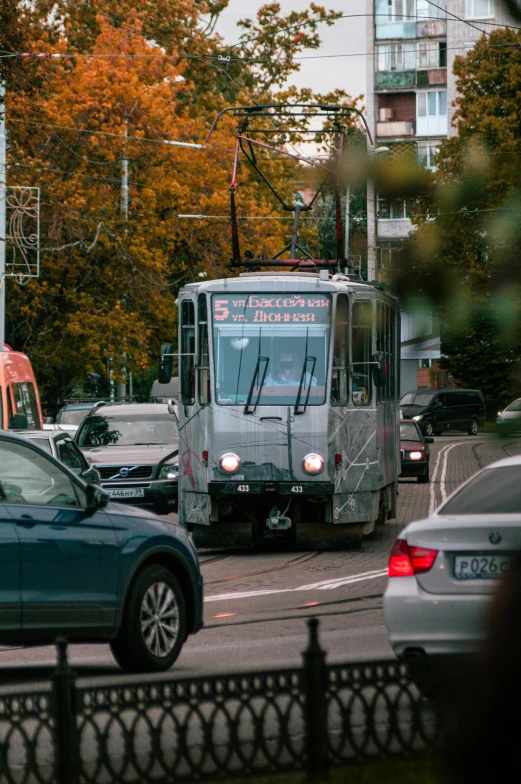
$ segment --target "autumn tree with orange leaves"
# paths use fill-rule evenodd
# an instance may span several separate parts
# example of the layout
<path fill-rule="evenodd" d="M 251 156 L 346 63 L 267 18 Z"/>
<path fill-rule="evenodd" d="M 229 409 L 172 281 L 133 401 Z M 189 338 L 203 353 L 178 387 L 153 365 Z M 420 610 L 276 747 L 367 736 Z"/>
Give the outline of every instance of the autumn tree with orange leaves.
<path fill-rule="evenodd" d="M 30 355 L 47 400 L 52 404 L 94 371 L 107 383 L 109 360 L 116 379 L 130 369 L 138 378 L 144 367 L 155 367 L 160 342 L 176 334 L 175 296 L 180 285 L 201 276 L 215 277 L 229 274 L 229 183 L 233 157 L 235 127 L 229 119 L 221 123 L 207 147 L 203 142 L 211 121 L 223 106 L 273 100 L 295 67 L 294 56 L 304 47 L 318 47 L 317 23 L 322 19 L 331 23 L 336 15 L 317 6 L 284 19 L 276 2 L 262 8 L 255 22 L 243 22 L 245 32 L 234 53 L 240 58 L 255 56 L 260 62 L 229 61 L 225 69 L 218 57 L 225 45 L 213 31 L 214 19 L 228 3 L 177 2 L 119 3 L 115 16 L 112 3 L 99 1 L 94 9 L 81 3 L 39 3 L 27 15 L 34 37 L 25 44 L 33 54 L 53 56 L 35 60 L 33 85 L 14 81 L 7 102 L 7 125 L 9 133 L 8 182 L 13 185 L 38 185 L 41 190 L 41 278 L 21 286 L 10 280 L 7 289 L 7 341 Z M 289 224 L 283 222 L 268 190 L 243 166 L 238 197 L 241 215 L 249 217 L 240 223 L 243 246 L 268 256 L 285 244 Z M 271 175 L 290 199 L 295 189 L 296 164 L 276 155 L 265 162 Z M 128 161 L 128 215 L 122 207 L 122 167 Z M 217 217 L 204 220 L 189 220 L 178 217 L 189 213 Z M 202 149 L 170 145 L 170 141 L 204 145 Z M 269 56 L 276 45 L 280 54 L 278 64 Z M 349 103 L 344 94 L 333 96 Z"/>

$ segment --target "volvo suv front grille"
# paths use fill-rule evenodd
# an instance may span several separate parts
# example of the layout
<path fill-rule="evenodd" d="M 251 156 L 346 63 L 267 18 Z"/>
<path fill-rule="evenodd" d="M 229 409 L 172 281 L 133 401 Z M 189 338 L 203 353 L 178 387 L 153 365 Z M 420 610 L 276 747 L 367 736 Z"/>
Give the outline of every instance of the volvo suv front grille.
<path fill-rule="evenodd" d="M 100 476 L 102 480 L 108 480 L 119 481 L 141 479 L 148 479 L 152 477 L 154 466 L 149 465 L 139 466 L 126 465 L 124 466 L 97 466 Z"/>

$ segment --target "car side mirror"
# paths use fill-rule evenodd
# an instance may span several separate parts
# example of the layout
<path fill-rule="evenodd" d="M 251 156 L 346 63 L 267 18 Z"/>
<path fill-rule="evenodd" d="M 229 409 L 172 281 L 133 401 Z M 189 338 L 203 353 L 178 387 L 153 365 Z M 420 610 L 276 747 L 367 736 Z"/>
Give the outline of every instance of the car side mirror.
<path fill-rule="evenodd" d="M 430 437 L 425 437 L 424 440 L 425 443 L 428 444 L 434 443 L 434 438 Z"/>
<path fill-rule="evenodd" d="M 90 515 L 94 514 L 99 509 L 103 508 L 107 505 L 109 498 L 107 494 L 103 492 L 103 490 L 97 486 L 89 484 L 86 488 L 86 507 L 85 511 Z"/>
<path fill-rule="evenodd" d="M 28 423 L 27 416 L 24 414 L 18 413 L 9 419 L 9 429 L 20 429 L 20 430 L 28 428 Z"/>
<path fill-rule="evenodd" d="M 160 352 L 160 360 L 158 374 L 158 380 L 160 384 L 166 384 L 171 381 L 173 369 L 173 344 L 166 343 L 161 345 Z"/>
<path fill-rule="evenodd" d="M 375 353 L 372 358 L 372 366 L 371 364 L 373 380 L 376 387 L 383 387 L 386 383 L 388 376 L 388 366 L 385 359 L 385 355 L 382 353 Z"/>

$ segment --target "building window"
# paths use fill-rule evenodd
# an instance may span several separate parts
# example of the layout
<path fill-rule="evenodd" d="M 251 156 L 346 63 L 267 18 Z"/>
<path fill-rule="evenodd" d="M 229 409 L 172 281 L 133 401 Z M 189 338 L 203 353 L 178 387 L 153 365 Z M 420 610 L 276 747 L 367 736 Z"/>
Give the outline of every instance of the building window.
<path fill-rule="evenodd" d="M 400 43 L 396 42 L 377 46 L 377 71 L 394 71 L 415 70 L 415 44 L 411 43 Z"/>
<path fill-rule="evenodd" d="M 467 19 L 478 19 L 493 18 L 495 10 L 494 7 L 494 0 L 466 0 L 465 15 Z"/>
<path fill-rule="evenodd" d="M 429 41 L 418 42 L 417 57 L 417 66 L 419 70 L 443 68 L 447 66 L 447 46 L 445 41 L 439 41 L 435 42 Z"/>
<path fill-rule="evenodd" d="M 446 4 L 445 0 L 437 0 L 436 4 L 429 3 L 428 0 L 417 0 L 416 12 L 418 20 L 423 19 L 446 19 Z"/>
<path fill-rule="evenodd" d="M 386 197 L 378 194 L 377 201 L 377 216 L 378 220 L 400 220 L 407 219 L 412 214 L 412 210 L 410 206 L 406 201 L 398 199 L 390 200 Z"/>
<path fill-rule="evenodd" d="M 442 91 L 430 91 L 417 93 L 417 117 L 432 117 L 447 116 L 447 90 Z"/>
<path fill-rule="evenodd" d="M 417 157 L 419 166 L 420 166 L 426 169 L 435 170 L 435 165 L 434 161 L 438 148 L 438 142 L 418 142 L 417 147 Z"/>
<path fill-rule="evenodd" d="M 416 17 L 415 12 L 415 0 L 387 0 L 387 21 L 392 22 L 415 21 Z"/>
<path fill-rule="evenodd" d="M 470 51 L 474 49 L 476 43 L 477 42 L 474 41 L 470 42 L 465 42 L 463 45 L 463 56 L 466 56 Z"/>

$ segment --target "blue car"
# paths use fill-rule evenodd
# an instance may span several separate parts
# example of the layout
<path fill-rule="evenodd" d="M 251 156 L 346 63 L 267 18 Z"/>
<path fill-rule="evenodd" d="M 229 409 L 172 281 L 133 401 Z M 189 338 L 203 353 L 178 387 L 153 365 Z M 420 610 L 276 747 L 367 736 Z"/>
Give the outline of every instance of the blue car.
<path fill-rule="evenodd" d="M 203 588 L 196 552 L 184 527 L 148 512 L 110 502 L 100 487 L 88 485 L 52 457 L 28 441 L 10 433 L 0 432 L 0 644 L 49 644 L 60 634 L 72 642 L 108 642 L 118 664 L 127 672 L 147 672 L 167 670 L 176 661 L 186 637 L 202 627 Z"/>

